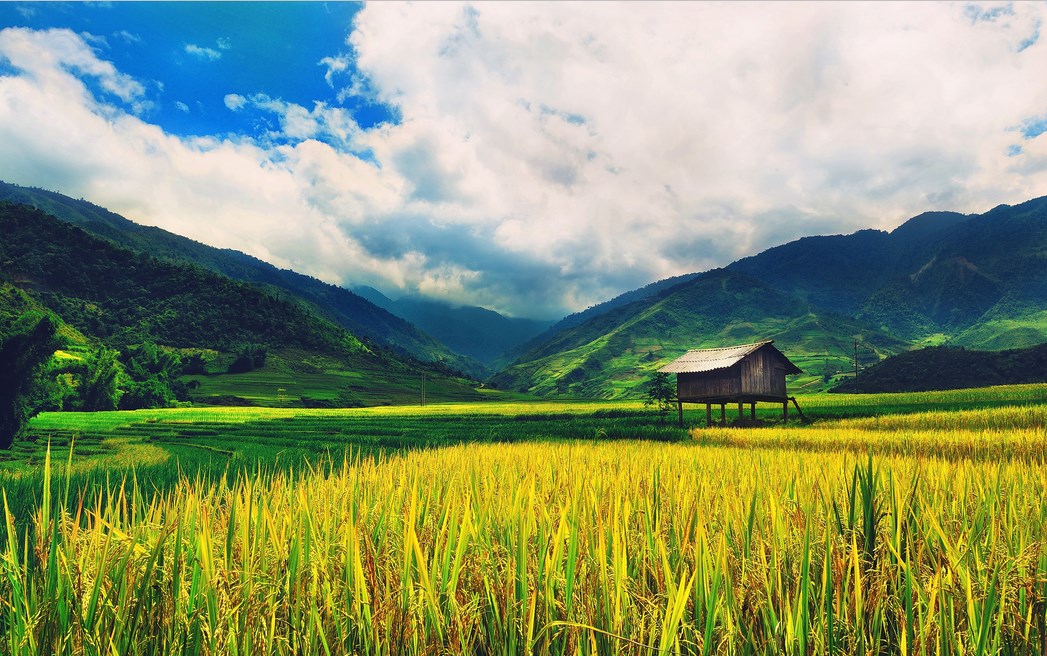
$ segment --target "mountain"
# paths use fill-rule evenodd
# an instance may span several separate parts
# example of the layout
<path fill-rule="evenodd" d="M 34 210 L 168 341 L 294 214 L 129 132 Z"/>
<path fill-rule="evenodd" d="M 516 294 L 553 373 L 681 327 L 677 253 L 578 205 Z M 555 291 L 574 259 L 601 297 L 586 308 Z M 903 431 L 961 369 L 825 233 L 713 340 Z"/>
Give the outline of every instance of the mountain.
<path fill-rule="evenodd" d="M 996 385 L 1047 382 L 1047 343 L 1028 348 L 997 351 L 968 350 L 961 347 L 936 346 L 907 352 L 890 357 L 860 372 L 859 391 L 871 393 L 890 392 L 906 392 L 984 387 Z M 855 392 L 853 379 L 837 385 L 830 391 Z"/>
<path fill-rule="evenodd" d="M 280 269 L 239 251 L 215 248 L 155 227 L 143 226 L 82 199 L 73 199 L 58 193 L 0 182 L 0 200 L 32 206 L 121 246 L 172 261 L 192 263 L 236 280 L 269 286 L 308 304 L 311 309 L 359 337 L 426 362 L 441 362 L 452 368 L 477 376 L 485 374 L 488 369 L 474 360 L 454 352 L 435 338 L 423 332 L 402 318 L 345 289 L 290 270 Z"/>
<path fill-rule="evenodd" d="M 991 349 L 1027 346 L 1047 341 L 1047 196 L 1014 206 L 1002 205 L 984 214 L 968 216 L 942 212 L 917 215 L 890 233 L 863 230 L 852 235 L 804 238 L 731 264 L 728 268 L 749 274 L 780 290 L 793 293 L 820 307 L 851 315 L 911 342 L 948 340 L 955 344 Z"/>
<path fill-rule="evenodd" d="M 588 397 L 614 398 L 638 395 L 653 370 L 691 348 L 711 347 L 773 339 L 815 382 L 827 371 L 834 374 L 848 366 L 852 335 L 862 334 L 867 354 L 895 353 L 906 348 L 906 343 L 844 316 L 814 309 L 797 296 L 773 288 L 747 274 L 718 268 L 665 289 L 660 293 L 595 316 L 576 326 L 564 329 L 545 342 L 533 348 L 490 380 L 498 388 L 542 394 L 566 394 Z"/>
<path fill-rule="evenodd" d="M 261 384 L 271 391 L 247 391 L 245 397 L 279 396 L 279 391 L 305 389 L 296 378 L 323 378 L 321 387 L 329 400 L 345 404 L 401 401 L 416 398 L 419 371 L 427 371 L 434 380 L 429 398 L 480 398 L 466 382 L 454 383 L 438 369 L 369 347 L 345 329 L 312 311 L 310 307 L 277 290 L 239 281 L 184 261 L 164 260 L 117 245 L 28 206 L 0 203 L 0 282 L 4 283 L 3 301 L 9 313 L 30 302 L 44 306 L 78 332 L 122 352 L 145 342 L 198 353 L 208 352 L 212 366 L 203 381 L 234 392 Z M 268 362 L 258 370 L 225 374 L 225 369 L 244 349 L 269 351 Z"/>
<path fill-rule="evenodd" d="M 408 321 L 439 340 L 454 351 L 472 358 L 489 366 L 494 365 L 510 350 L 532 339 L 550 327 L 555 322 L 523 318 L 513 318 L 485 308 L 472 306 L 460 306 L 419 296 L 405 296 L 393 301 L 372 287 L 354 287 L 353 291 L 382 308 Z"/>
<path fill-rule="evenodd" d="M 691 273 L 665 279 L 651 283 L 641 288 L 623 293 L 611 299 L 589 307 L 584 310 L 568 315 L 528 341 L 521 343 L 506 351 L 503 357 L 503 364 L 514 361 L 529 351 L 552 339 L 557 334 L 567 329 L 580 325 L 589 319 L 606 313 L 616 308 L 651 297 L 669 288 L 698 276 L 698 273 Z"/>
<path fill-rule="evenodd" d="M 1022 347 L 1047 342 L 1047 196 L 1011 207 L 1003 205 L 979 216 L 937 211 L 916 216 L 891 232 L 865 229 L 852 234 L 803 238 L 735 262 L 724 269 L 666 280 L 625 295 L 622 301 L 588 309 L 584 316 L 560 323 L 530 343 L 491 382 L 501 388 L 545 394 L 562 393 L 613 398 L 638 395 L 650 372 L 691 348 L 719 346 L 771 339 L 807 372 L 792 382 L 792 387 L 821 388 L 850 369 L 854 339 L 859 341 L 859 358 L 864 366 L 917 346 L 946 342 L 987 349 Z"/>
<path fill-rule="evenodd" d="M 550 327 L 547 334 L 551 335 L 566 329 L 579 325 L 588 319 L 610 311 L 616 308 L 657 295 L 667 289 L 692 279 L 701 274 L 697 273 L 691 273 L 672 277 L 657 281 L 640 288 L 623 293 L 609 300 L 599 303 L 584 310 L 568 315 Z"/>

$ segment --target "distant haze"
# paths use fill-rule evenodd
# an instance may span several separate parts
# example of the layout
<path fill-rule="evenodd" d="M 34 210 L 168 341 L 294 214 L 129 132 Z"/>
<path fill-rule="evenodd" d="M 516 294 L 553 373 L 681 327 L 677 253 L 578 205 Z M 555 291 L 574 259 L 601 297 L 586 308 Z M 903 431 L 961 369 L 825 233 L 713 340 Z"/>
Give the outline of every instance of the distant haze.
<path fill-rule="evenodd" d="M 552 318 L 670 275 L 705 270 L 804 235 L 843 233 L 866 227 L 892 228 L 927 209 L 977 212 L 1047 194 L 1047 44 L 1043 38 L 1046 3 L 414 3 L 373 4 L 258 3 L 0 3 L 0 179 L 83 197 L 134 219 L 347 286 L 371 285 L 391 295 L 418 294 L 521 316 Z"/>

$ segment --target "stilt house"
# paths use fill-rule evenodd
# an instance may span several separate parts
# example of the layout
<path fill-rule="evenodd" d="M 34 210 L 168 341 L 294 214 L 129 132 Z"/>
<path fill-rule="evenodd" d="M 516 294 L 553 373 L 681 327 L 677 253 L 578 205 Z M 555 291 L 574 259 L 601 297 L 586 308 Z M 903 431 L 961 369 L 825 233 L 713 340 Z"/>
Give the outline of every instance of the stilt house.
<path fill-rule="evenodd" d="M 751 420 L 755 422 L 755 405 L 759 401 L 781 403 L 783 407 L 783 419 L 788 421 L 788 402 L 796 400 L 788 396 L 786 388 L 786 375 L 803 372 L 773 345 L 773 339 L 760 342 L 729 347 L 691 350 L 658 371 L 677 374 L 677 401 L 681 426 L 683 422 L 683 403 L 706 403 L 707 424 L 712 424 L 712 404 L 721 405 L 721 422 L 726 424 L 726 404 L 738 403 L 739 422 L 744 421 L 743 406 L 749 403 Z"/>

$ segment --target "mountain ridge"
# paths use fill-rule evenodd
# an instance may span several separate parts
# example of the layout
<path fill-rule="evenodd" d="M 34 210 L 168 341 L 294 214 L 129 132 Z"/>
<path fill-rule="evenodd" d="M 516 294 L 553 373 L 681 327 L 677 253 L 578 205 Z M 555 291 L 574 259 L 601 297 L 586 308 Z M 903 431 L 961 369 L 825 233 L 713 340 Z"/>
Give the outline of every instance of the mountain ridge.
<path fill-rule="evenodd" d="M 0 181 L 0 199 L 36 207 L 58 218 L 125 247 L 174 260 L 188 261 L 238 280 L 271 286 L 293 295 L 310 304 L 313 309 L 358 336 L 424 361 L 440 362 L 478 377 L 488 373 L 487 367 L 472 359 L 453 352 L 437 340 L 406 321 L 348 290 L 291 270 L 279 268 L 240 251 L 213 247 L 156 227 L 142 225 L 83 199 L 73 199 L 57 192 L 20 186 Z"/>
<path fill-rule="evenodd" d="M 515 390 L 541 394 L 572 393 L 612 397 L 638 395 L 650 371 L 690 348 L 724 345 L 772 337 L 809 371 L 793 384 L 821 389 L 846 373 L 850 365 L 852 341 L 858 340 L 864 365 L 920 345 L 948 342 L 980 348 L 1010 348 L 1047 342 L 1047 196 L 1012 206 L 1003 204 L 981 215 L 931 211 L 911 218 L 890 232 L 868 229 L 845 235 L 810 236 L 770 248 L 719 269 L 651 283 L 657 293 L 621 295 L 630 300 L 613 308 L 596 306 L 572 326 L 560 323 L 526 346 L 491 382 Z M 635 358 L 635 348 L 646 343 L 644 360 Z M 783 302 L 793 310 L 780 313 Z"/>
<path fill-rule="evenodd" d="M 193 377 L 184 381 L 210 390 L 194 397 L 198 400 L 217 399 L 223 403 L 317 403 L 355 405 L 403 402 L 416 398 L 419 371 L 429 372 L 432 400 L 482 399 L 469 381 L 460 381 L 442 365 L 419 362 L 360 341 L 346 329 L 317 314 L 305 304 L 275 289 L 236 280 L 189 262 L 162 259 L 121 246 L 29 206 L 0 202 L 0 304 L 0 314 L 21 313 L 29 298 L 66 323 L 66 342 L 80 334 L 89 337 L 92 354 L 115 348 L 121 357 L 156 348 L 197 358 Z"/>
<path fill-rule="evenodd" d="M 410 322 L 435 337 L 455 351 L 495 368 L 513 348 L 527 342 L 552 326 L 555 322 L 524 318 L 507 317 L 495 311 L 483 307 L 453 304 L 417 295 L 409 295 L 393 300 L 372 287 L 354 287 L 353 291 L 393 314 Z"/>

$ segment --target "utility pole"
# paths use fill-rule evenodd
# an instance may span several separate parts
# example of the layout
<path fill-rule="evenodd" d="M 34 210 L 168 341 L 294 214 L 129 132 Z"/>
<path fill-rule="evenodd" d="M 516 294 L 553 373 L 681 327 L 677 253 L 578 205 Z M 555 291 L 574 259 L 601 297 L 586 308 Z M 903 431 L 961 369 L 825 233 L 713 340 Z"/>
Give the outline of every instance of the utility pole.
<path fill-rule="evenodd" d="M 854 344 L 854 351 L 855 391 L 857 394 L 859 391 L 859 375 L 858 352 L 858 341 L 855 337 Z"/>

